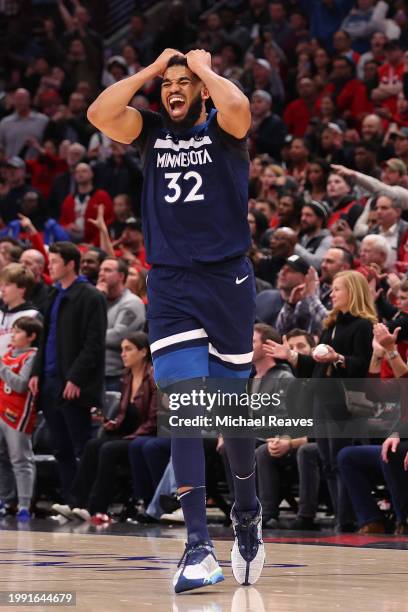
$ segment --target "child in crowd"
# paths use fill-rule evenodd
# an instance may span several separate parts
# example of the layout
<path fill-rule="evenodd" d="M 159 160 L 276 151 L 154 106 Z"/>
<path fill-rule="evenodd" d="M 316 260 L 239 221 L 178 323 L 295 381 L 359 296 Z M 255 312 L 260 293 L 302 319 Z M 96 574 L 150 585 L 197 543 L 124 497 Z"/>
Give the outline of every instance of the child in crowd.
<path fill-rule="evenodd" d="M 0 278 L 1 292 L 0 315 L 0 358 L 4 355 L 8 349 L 11 338 L 11 331 L 15 321 L 22 316 L 34 317 L 36 318 L 41 316 L 36 307 L 28 301 L 29 298 L 35 286 L 35 279 L 33 273 L 21 264 L 17 263 L 11 263 L 1 270 Z"/>
<path fill-rule="evenodd" d="M 14 321 L 11 332 L 11 347 L 0 360 L 0 516 L 4 516 L 15 499 L 17 487 L 18 507 L 17 520 L 26 520 L 30 518 L 30 506 L 33 493 L 35 474 L 35 467 L 31 439 L 31 434 L 34 428 L 35 412 L 33 398 L 28 388 L 32 365 L 37 350 L 33 345 L 38 341 L 42 331 L 42 323 L 37 319 L 27 316 L 23 316 Z"/>

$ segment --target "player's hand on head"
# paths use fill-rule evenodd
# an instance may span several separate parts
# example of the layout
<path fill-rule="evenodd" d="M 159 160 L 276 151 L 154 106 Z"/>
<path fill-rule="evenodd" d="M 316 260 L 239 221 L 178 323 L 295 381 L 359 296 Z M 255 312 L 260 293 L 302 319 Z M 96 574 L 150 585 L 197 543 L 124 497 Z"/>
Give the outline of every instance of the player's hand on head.
<path fill-rule="evenodd" d="M 198 74 L 198 71 L 204 66 L 211 67 L 211 54 L 203 49 L 196 49 L 190 51 L 186 54 L 187 62 L 189 68 L 193 73 Z"/>
<path fill-rule="evenodd" d="M 163 74 L 167 68 L 168 63 L 171 57 L 178 55 L 184 56 L 184 54 L 177 50 L 171 48 L 167 48 L 161 53 L 155 61 L 154 64 L 157 66 L 158 74 Z"/>

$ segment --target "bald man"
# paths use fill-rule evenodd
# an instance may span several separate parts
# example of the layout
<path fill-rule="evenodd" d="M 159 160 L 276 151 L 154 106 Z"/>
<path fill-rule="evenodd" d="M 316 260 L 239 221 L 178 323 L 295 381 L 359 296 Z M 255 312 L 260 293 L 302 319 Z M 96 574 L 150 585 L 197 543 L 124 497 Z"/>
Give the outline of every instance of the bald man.
<path fill-rule="evenodd" d="M 281 161 L 281 150 L 284 145 L 284 141 L 287 134 L 287 129 L 284 123 L 280 117 L 272 112 L 272 97 L 267 91 L 261 90 L 255 90 L 251 97 L 251 111 L 252 121 L 250 133 L 250 149 L 253 154 L 267 153 L 276 161 Z"/>
<path fill-rule="evenodd" d="M 111 197 L 104 189 L 94 189 L 93 171 L 90 165 L 81 161 L 75 168 L 74 174 L 75 178 L 76 186 L 74 194 L 69 194 L 64 200 L 62 204 L 59 222 L 69 234 L 72 241 L 76 243 L 83 242 L 90 244 L 98 245 L 99 241 L 99 233 L 94 224 L 89 221 L 89 219 L 95 220 L 97 216 L 99 204 L 104 206 L 104 216 L 105 222 L 108 226 L 114 221 L 113 204 Z"/>
<path fill-rule="evenodd" d="M 394 153 L 393 146 L 388 144 L 384 145 L 383 143 L 384 133 L 383 124 L 381 119 L 378 115 L 370 114 L 363 119 L 361 127 L 361 136 L 363 141 L 373 143 L 377 148 L 377 161 L 381 162 L 393 156 Z"/>
<path fill-rule="evenodd" d="M 75 174 L 75 167 L 85 158 L 86 152 L 85 147 L 79 143 L 71 143 L 68 148 L 66 159 L 68 167 L 68 171 L 56 177 L 53 184 L 48 203 L 48 208 L 52 217 L 58 219 L 60 214 L 61 204 L 68 195 L 74 193 L 76 187 Z"/>
<path fill-rule="evenodd" d="M 42 143 L 44 131 L 48 122 L 48 118 L 45 115 L 32 110 L 30 93 L 26 89 L 20 88 L 15 91 L 13 98 L 13 102 L 14 112 L 0 121 L 0 143 L 5 149 L 7 157 L 17 156 L 25 145 L 28 139 L 34 139 Z M 29 148 L 27 152 L 27 157 L 31 158 L 36 156 L 35 149 Z"/>
<path fill-rule="evenodd" d="M 294 254 L 297 241 L 297 234 L 292 228 L 286 227 L 281 227 L 270 233 L 269 239 L 270 253 L 262 256 L 257 265 L 256 272 L 257 277 L 268 282 L 275 287 L 279 271 L 284 265 L 287 258 Z"/>
<path fill-rule="evenodd" d="M 43 275 L 45 268 L 45 259 L 42 253 L 41 253 L 35 249 L 27 249 L 21 254 L 20 261 L 22 265 L 33 273 L 35 280 L 35 287 L 29 299 L 32 304 L 36 306 L 43 316 L 44 315 L 47 307 L 50 289 L 50 287 L 44 281 Z"/>

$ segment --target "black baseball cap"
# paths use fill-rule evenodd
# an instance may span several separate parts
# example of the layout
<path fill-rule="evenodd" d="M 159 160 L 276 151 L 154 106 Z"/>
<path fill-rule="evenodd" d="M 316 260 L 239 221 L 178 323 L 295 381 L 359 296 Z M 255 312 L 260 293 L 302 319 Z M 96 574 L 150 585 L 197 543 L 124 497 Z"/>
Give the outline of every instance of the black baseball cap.
<path fill-rule="evenodd" d="M 298 255 L 294 254 L 286 259 L 284 264 L 289 266 L 294 270 L 303 274 L 307 274 L 308 271 L 310 266 L 309 265 L 305 259 Z"/>

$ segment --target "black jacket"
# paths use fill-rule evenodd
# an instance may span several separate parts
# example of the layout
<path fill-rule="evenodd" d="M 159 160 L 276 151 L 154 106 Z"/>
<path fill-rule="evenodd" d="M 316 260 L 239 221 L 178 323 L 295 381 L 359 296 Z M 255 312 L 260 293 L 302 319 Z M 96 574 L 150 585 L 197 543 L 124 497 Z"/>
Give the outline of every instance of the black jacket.
<path fill-rule="evenodd" d="M 345 387 L 349 390 L 364 391 L 366 382 L 361 380 L 367 377 L 372 354 L 373 324 L 367 319 L 353 316 L 349 313 L 339 313 L 335 327 L 335 333 L 333 338 L 333 327 L 325 330 L 321 337 L 320 342 L 332 346 L 334 350 L 345 357 L 345 367 L 336 367 L 330 364 L 323 364 L 315 362 L 311 356 L 299 355 L 298 360 L 298 376 L 304 378 L 311 377 L 311 391 L 320 404 L 330 408 L 331 415 L 340 419 L 347 417 L 346 400 L 344 393 Z M 359 379 L 353 381 L 348 379 Z"/>
<path fill-rule="evenodd" d="M 66 292 L 62 299 L 58 313 L 57 332 L 57 349 L 59 374 L 64 384 L 68 379 L 81 389 L 80 397 L 74 403 L 88 407 L 101 405 L 104 378 L 105 340 L 107 321 L 105 298 L 97 289 L 87 283 L 74 283 Z M 50 321 L 51 307 L 57 293 L 57 289 L 53 288 L 50 294 L 50 300 L 44 321 L 44 331 L 40 347 L 33 365 L 32 376 L 40 376 L 40 386 L 45 354 L 45 349 Z"/>
<path fill-rule="evenodd" d="M 299 355 L 298 362 L 298 374 L 303 377 L 323 378 L 329 375 L 335 378 L 365 378 L 368 374 L 372 353 L 373 324 L 367 319 L 340 312 L 337 318 L 334 337 L 333 336 L 333 327 L 325 329 L 320 339 L 320 343 L 332 346 L 334 350 L 345 357 L 345 368 L 329 368 L 328 364 L 321 364 L 314 361 L 312 357 Z"/>
<path fill-rule="evenodd" d="M 359 391 L 364 391 L 366 387 L 366 381 L 359 380 L 367 377 L 372 354 L 373 324 L 367 319 L 353 316 L 349 313 L 339 313 L 335 327 L 335 333 L 333 338 L 333 327 L 325 330 L 319 342 L 332 346 L 334 350 L 345 357 L 345 367 L 336 367 L 330 364 L 322 364 L 315 362 L 311 356 L 298 355 L 298 375 L 303 378 L 312 377 L 310 390 L 319 406 L 328 411 L 333 418 L 342 419 L 349 417 L 346 405 L 345 389 Z M 315 416 L 321 414 L 314 412 Z"/>
<path fill-rule="evenodd" d="M 42 280 L 36 284 L 32 293 L 30 296 L 30 300 L 43 316 L 45 315 L 48 305 L 50 297 L 51 287 Z"/>

